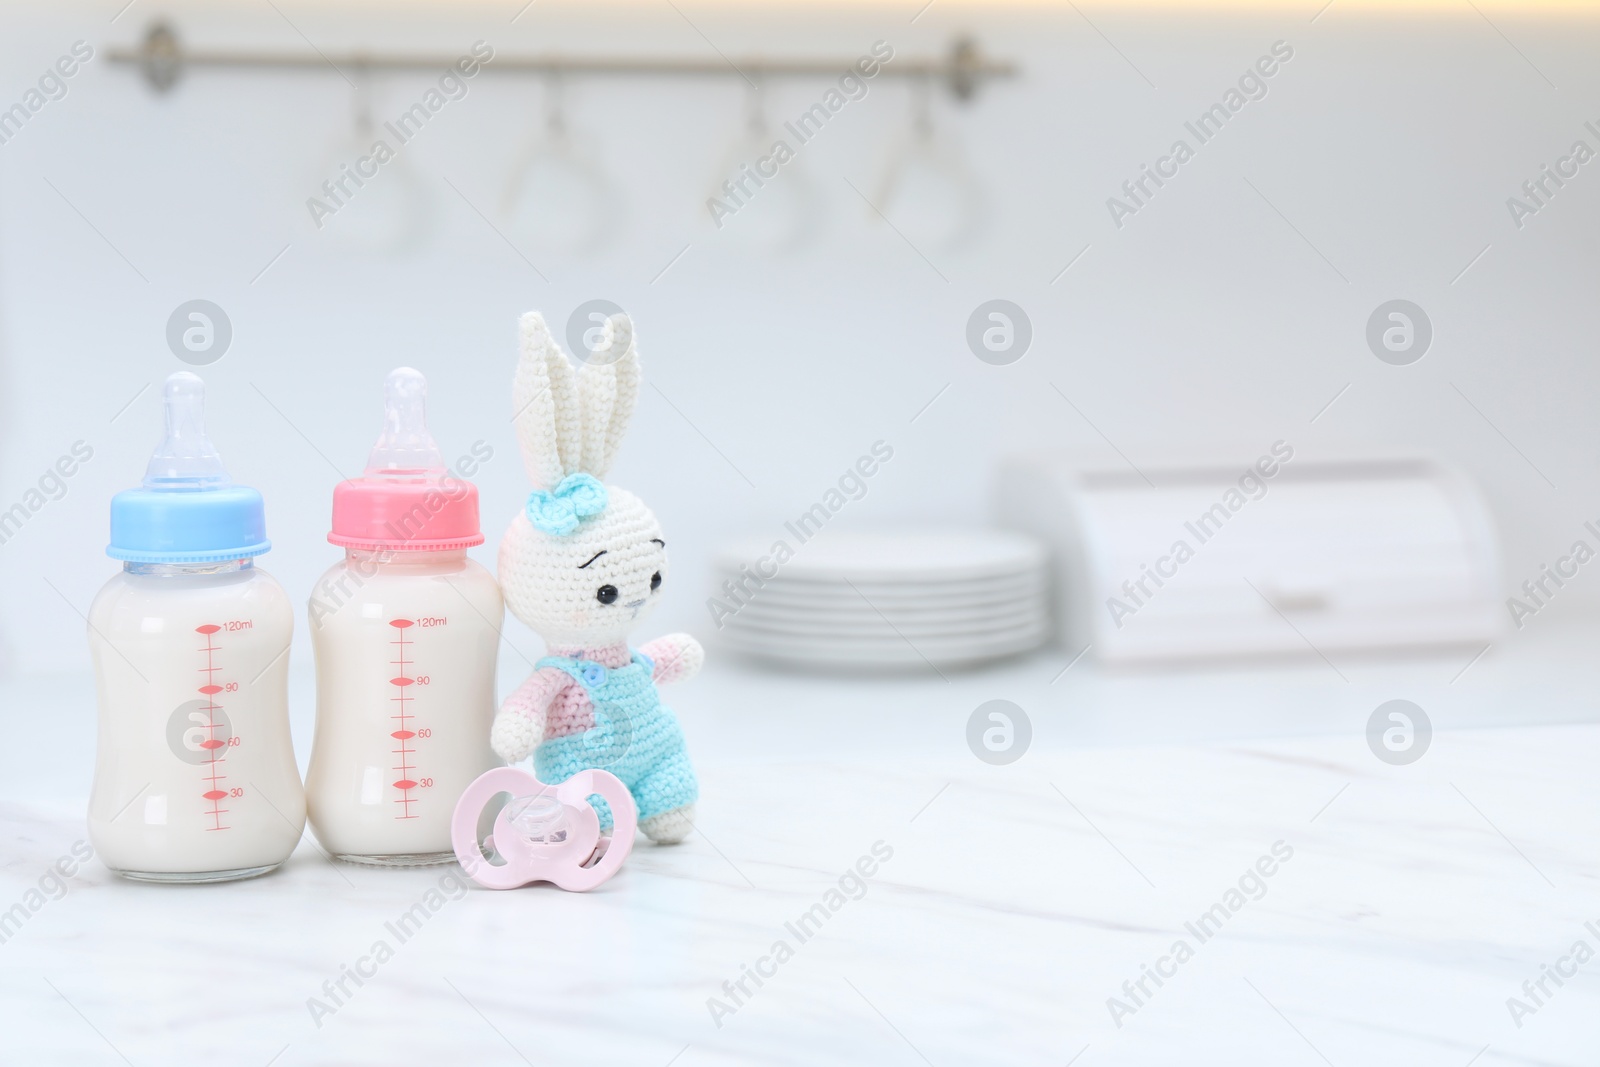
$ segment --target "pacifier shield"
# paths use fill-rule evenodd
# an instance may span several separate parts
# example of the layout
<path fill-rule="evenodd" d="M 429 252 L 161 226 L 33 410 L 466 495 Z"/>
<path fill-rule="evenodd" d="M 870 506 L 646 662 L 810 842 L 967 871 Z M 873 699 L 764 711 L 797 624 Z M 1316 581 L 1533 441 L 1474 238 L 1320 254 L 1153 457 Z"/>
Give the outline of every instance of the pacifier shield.
<path fill-rule="evenodd" d="M 485 773 L 468 786 L 457 803 L 452 820 L 452 841 L 457 858 L 468 877 L 486 888 L 507 889 L 545 880 L 570 891 L 586 891 L 614 875 L 631 850 L 637 822 L 637 809 L 626 786 L 615 776 L 600 770 L 583 771 L 557 786 L 547 784 L 521 768 L 501 767 Z M 612 806 L 617 829 L 610 838 L 602 837 L 596 812 L 586 798 L 597 793 Z M 480 826 L 494 800 L 505 794 L 512 798 L 494 815 L 492 833 L 480 843 Z"/>

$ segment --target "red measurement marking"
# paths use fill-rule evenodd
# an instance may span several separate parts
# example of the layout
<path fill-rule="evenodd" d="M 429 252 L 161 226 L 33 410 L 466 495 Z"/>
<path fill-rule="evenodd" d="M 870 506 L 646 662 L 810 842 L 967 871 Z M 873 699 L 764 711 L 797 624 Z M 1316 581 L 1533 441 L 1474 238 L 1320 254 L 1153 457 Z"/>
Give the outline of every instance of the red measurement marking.
<path fill-rule="evenodd" d="M 396 649 L 396 657 L 390 661 L 396 674 L 388 680 L 397 692 L 391 699 L 399 708 L 392 717 L 396 727 L 389 735 L 399 741 L 399 747 L 393 750 L 398 758 L 398 765 L 394 768 L 397 778 L 391 783 L 402 795 L 395 801 L 402 806 L 397 819 L 417 818 L 411 807 L 417 802 L 412 793 L 419 783 L 412 775 L 416 769 L 409 761 L 416 754 L 407 743 L 418 734 L 408 726 L 408 719 L 415 717 L 409 710 L 409 688 L 416 682 L 409 669 L 415 662 L 408 658 L 407 651 L 412 642 L 406 637 L 406 631 L 415 624 L 413 619 L 393 619 L 388 624 L 397 631 L 395 640 L 390 642 Z"/>
<path fill-rule="evenodd" d="M 221 725 L 215 721 L 215 712 L 222 709 L 211 698 L 199 709 L 206 714 L 207 721 L 202 725 L 209 735 L 199 746 L 212 754 L 203 766 L 210 772 L 202 779 L 212 787 L 202 793 L 202 798 L 210 802 L 210 810 L 205 813 L 213 819 L 213 825 L 206 830 L 217 831 L 229 829 L 222 818 L 227 809 L 220 808 L 220 800 L 228 796 L 228 792 L 219 785 L 224 779 L 223 767 L 225 740 L 214 737 L 214 731 Z M 215 655 L 220 648 L 212 643 L 212 636 L 221 631 L 223 627 L 213 624 L 206 624 L 196 628 L 195 632 L 201 635 L 204 643 L 200 651 L 204 657 L 204 665 L 198 671 L 206 675 L 206 684 L 198 688 L 200 692 L 210 698 L 223 691 L 223 686 L 216 684 L 215 675 L 219 669 L 215 661 Z"/>

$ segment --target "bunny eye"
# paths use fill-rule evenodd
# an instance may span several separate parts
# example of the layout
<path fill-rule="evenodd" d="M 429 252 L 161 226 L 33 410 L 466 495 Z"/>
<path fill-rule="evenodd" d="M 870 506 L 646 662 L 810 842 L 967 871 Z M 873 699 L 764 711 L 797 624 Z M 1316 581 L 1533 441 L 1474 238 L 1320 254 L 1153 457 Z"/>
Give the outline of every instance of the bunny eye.
<path fill-rule="evenodd" d="M 609 605 L 616 601 L 618 597 L 618 589 L 613 585 L 607 584 L 600 586 L 596 593 L 596 598 L 600 603 Z"/>
<path fill-rule="evenodd" d="M 659 571 L 652 574 L 650 582 L 650 587 L 652 591 L 658 590 L 662 583 L 662 576 Z"/>

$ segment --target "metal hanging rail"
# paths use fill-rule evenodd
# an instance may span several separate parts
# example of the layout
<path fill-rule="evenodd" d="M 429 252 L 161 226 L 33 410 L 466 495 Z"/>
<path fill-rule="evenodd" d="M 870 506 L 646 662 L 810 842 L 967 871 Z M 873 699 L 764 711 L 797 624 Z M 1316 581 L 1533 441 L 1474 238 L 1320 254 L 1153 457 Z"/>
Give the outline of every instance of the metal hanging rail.
<path fill-rule="evenodd" d="M 138 48 L 112 48 L 108 56 L 113 63 L 138 67 L 148 84 L 158 92 L 169 91 L 189 68 L 330 69 L 343 75 L 347 71 L 437 70 L 453 65 L 455 56 L 393 53 L 352 53 L 338 54 L 184 49 L 170 23 L 153 22 Z M 835 75 L 854 67 L 855 59 L 747 57 L 741 60 L 611 56 L 498 56 L 482 70 L 500 73 L 551 74 L 738 76 L 749 82 L 770 77 Z M 877 77 L 920 78 L 942 82 L 956 99 L 970 99 L 985 80 L 1015 76 L 1016 65 L 983 56 L 973 38 L 956 38 L 945 57 L 897 58 L 879 69 Z"/>

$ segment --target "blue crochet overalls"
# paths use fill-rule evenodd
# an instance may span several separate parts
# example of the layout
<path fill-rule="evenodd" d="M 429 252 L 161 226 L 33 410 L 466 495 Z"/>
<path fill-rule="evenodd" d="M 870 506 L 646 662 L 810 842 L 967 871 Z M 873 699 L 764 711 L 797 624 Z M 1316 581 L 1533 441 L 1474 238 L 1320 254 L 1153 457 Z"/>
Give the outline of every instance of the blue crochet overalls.
<path fill-rule="evenodd" d="M 590 660 L 551 656 L 540 659 L 535 668 L 554 667 L 568 674 L 583 687 L 594 709 L 594 726 L 583 732 L 544 740 L 534 753 L 537 778 L 549 784 L 558 784 L 584 769 L 601 769 L 616 775 L 629 789 L 636 801 L 640 821 L 692 804 L 698 797 L 697 781 L 687 755 L 683 732 L 672 711 L 661 703 L 653 677 L 653 662 L 635 651 L 628 666 L 612 669 Z M 604 798 L 590 797 L 605 830 L 612 828 L 612 814 Z"/>

